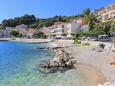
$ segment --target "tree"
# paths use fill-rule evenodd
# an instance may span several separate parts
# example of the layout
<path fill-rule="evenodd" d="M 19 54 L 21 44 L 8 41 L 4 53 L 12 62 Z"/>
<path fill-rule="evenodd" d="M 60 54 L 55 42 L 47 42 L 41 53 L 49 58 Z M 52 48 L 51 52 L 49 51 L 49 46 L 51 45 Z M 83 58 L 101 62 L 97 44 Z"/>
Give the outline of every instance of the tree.
<path fill-rule="evenodd" d="M 36 30 L 37 26 L 38 28 L 39 22 L 35 22 L 35 23 L 29 25 L 28 27 L 31 28 L 35 28 Z"/>
<path fill-rule="evenodd" d="M 47 37 L 44 33 L 40 32 L 33 34 L 33 37 L 38 38 L 46 38 Z"/>
<path fill-rule="evenodd" d="M 101 21 L 97 19 L 97 16 L 92 13 L 90 13 L 90 9 L 85 9 L 83 12 L 84 15 L 87 21 L 88 21 L 89 29 L 90 34 L 87 34 L 93 36 L 97 36 L 104 33 L 104 25 Z"/>
<path fill-rule="evenodd" d="M 34 15 L 30 15 L 26 14 L 24 16 L 20 17 L 20 20 L 21 24 L 26 24 L 27 25 L 32 24 L 36 22 L 36 17 Z"/>
<path fill-rule="evenodd" d="M 90 13 L 90 9 L 88 8 L 89 9 L 85 9 L 83 12 L 84 15 L 87 19 L 89 17 Z"/>
<path fill-rule="evenodd" d="M 113 35 L 113 40 L 114 46 L 115 48 L 115 21 L 113 21 L 111 25 L 110 31 Z"/>
<path fill-rule="evenodd" d="M 18 30 L 12 30 L 10 34 L 15 37 L 19 37 L 20 34 Z"/>
<path fill-rule="evenodd" d="M 26 14 L 26 15 L 20 17 L 16 17 L 11 19 L 4 19 L 2 22 L 2 23 L 4 27 L 14 27 L 18 25 L 23 24 L 29 25 L 39 21 L 39 17 L 37 20 L 36 17 L 34 15 L 30 15 Z"/>
<path fill-rule="evenodd" d="M 3 25 L 1 23 L 0 26 L 0 30 L 4 29 Z"/>
<path fill-rule="evenodd" d="M 2 22 L 3 27 L 9 27 L 10 25 L 10 21 L 6 19 L 5 18 Z"/>
<path fill-rule="evenodd" d="M 73 37 L 75 45 L 77 42 L 78 44 L 78 40 L 80 36 L 80 33 L 73 33 L 71 34 Z"/>

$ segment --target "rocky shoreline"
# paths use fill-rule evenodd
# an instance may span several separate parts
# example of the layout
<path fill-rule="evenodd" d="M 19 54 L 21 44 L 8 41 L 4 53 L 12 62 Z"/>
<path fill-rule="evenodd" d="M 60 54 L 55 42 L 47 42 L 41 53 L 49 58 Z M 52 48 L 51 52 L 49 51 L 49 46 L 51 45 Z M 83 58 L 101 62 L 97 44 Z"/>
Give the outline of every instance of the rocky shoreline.
<path fill-rule="evenodd" d="M 49 61 L 48 62 L 48 63 L 41 65 L 39 65 L 43 67 L 41 68 L 48 70 L 46 69 L 52 70 L 52 69 L 57 71 L 58 70 L 62 70 L 66 68 L 66 69 L 73 68 L 78 69 L 76 70 L 80 71 L 81 75 L 83 75 L 83 77 L 87 83 L 89 85 L 84 85 L 87 86 L 113 86 L 115 85 L 114 81 L 115 79 L 114 74 L 115 76 L 114 67 L 114 66 L 109 63 L 113 62 L 113 58 L 112 60 L 113 55 L 114 55 L 112 51 L 109 52 L 109 54 L 108 55 L 109 48 L 109 46 L 112 44 L 106 43 L 104 44 L 106 45 L 104 49 L 99 48 L 98 46 L 100 43 L 95 44 L 96 42 L 94 43 L 90 43 L 92 44 L 88 47 L 84 48 L 79 46 L 63 47 L 58 47 L 53 49 L 53 48 L 49 50 L 52 50 L 55 56 L 54 58 Z M 66 59 L 69 58 L 69 60 L 64 62 L 63 61 L 66 56 Z M 71 65 L 72 66 L 67 66 L 67 62 L 68 63 L 71 64 Z M 63 65 L 61 64 L 60 66 L 59 62 L 60 64 L 62 61 Z M 71 63 L 71 59 L 73 63 L 72 64 Z M 76 65 L 77 62 L 77 67 Z M 82 63 L 83 65 L 80 64 Z M 64 56 L 63 54 L 64 52 Z M 70 63 L 69 62 L 70 60 Z"/>
<path fill-rule="evenodd" d="M 52 48 L 52 51 L 54 55 L 54 56 L 55 57 L 46 63 L 39 66 L 44 69 L 54 70 L 55 71 L 67 69 L 71 69 L 75 67 L 76 61 L 74 57 L 70 54 L 67 52 L 66 51 L 64 48 L 56 47 L 57 48 Z"/>

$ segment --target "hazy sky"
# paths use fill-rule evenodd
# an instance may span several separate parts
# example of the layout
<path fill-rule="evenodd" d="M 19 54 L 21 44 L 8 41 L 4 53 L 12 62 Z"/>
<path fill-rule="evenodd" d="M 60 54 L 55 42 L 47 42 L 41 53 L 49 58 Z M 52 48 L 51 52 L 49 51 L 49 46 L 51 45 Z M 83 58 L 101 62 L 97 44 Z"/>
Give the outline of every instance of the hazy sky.
<path fill-rule="evenodd" d="M 44 18 L 51 17 L 57 15 L 74 15 L 80 13 L 82 13 L 83 9 L 90 8 L 92 10 L 97 9 L 104 6 L 108 5 L 112 3 L 115 3 L 115 0 L 1 0 L 0 3 L 0 22 L 4 19 L 18 17 L 16 16 L 21 16 L 25 14 L 33 14 L 37 17 Z"/>

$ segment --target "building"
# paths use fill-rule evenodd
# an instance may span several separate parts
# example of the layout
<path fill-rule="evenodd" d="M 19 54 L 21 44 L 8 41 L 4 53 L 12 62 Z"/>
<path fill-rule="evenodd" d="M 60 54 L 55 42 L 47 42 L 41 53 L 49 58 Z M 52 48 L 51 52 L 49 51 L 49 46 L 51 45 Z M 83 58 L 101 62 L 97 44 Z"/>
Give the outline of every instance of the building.
<path fill-rule="evenodd" d="M 13 29 L 12 27 L 6 27 L 5 31 L 6 33 L 6 37 L 10 37 L 11 35 L 10 34 Z"/>
<path fill-rule="evenodd" d="M 67 34 L 76 33 L 80 32 L 80 29 L 81 25 L 79 24 L 74 23 L 70 23 L 66 25 L 66 30 Z"/>
<path fill-rule="evenodd" d="M 98 10 L 95 10 L 94 13 L 95 14 L 100 17 L 97 17 L 103 22 L 109 21 L 115 19 L 115 4 L 111 4 L 111 5 L 104 7 Z"/>
<path fill-rule="evenodd" d="M 65 31 L 69 34 L 74 33 L 85 32 L 89 31 L 88 25 L 85 25 L 85 23 L 82 23 L 84 22 L 80 19 L 76 19 L 78 20 L 72 20 L 74 21 L 66 25 L 66 30 L 68 31 Z"/>
<path fill-rule="evenodd" d="M 87 19 L 84 17 L 80 17 L 78 18 L 73 20 L 72 22 L 82 25 L 87 25 L 88 23 Z"/>
<path fill-rule="evenodd" d="M 77 19 L 76 19 L 69 23 L 61 23 L 59 22 L 53 25 L 48 27 L 44 27 L 40 29 L 40 32 L 42 32 L 46 35 L 51 36 L 56 36 L 60 37 L 64 35 L 68 35 L 66 36 L 71 37 L 71 34 L 74 33 L 78 33 L 82 31 L 84 32 L 89 30 L 88 27 L 88 25 L 85 25 L 82 20 L 81 18 Z"/>
<path fill-rule="evenodd" d="M 55 35 L 62 36 L 60 35 L 67 34 L 68 37 L 70 37 L 72 33 L 76 33 L 89 31 L 88 25 L 82 25 L 81 23 L 77 22 L 76 23 L 77 19 L 76 21 L 74 20 L 73 22 L 69 23 L 63 23 L 59 25 L 58 25 L 50 31 L 53 33 L 51 34 Z"/>
<path fill-rule="evenodd" d="M 33 34 L 35 34 L 39 31 L 37 29 L 29 28 L 30 29 L 26 30 L 25 35 L 27 38 L 33 38 Z"/>
<path fill-rule="evenodd" d="M 87 25 L 82 25 L 80 28 L 80 32 L 88 32 L 89 30 L 89 26 Z"/>
<path fill-rule="evenodd" d="M 28 28 L 27 25 L 22 24 L 20 25 L 19 25 L 15 27 L 19 32 L 23 34 L 24 33 L 25 33 Z"/>
<path fill-rule="evenodd" d="M 53 26 L 48 26 L 50 27 L 43 27 L 39 29 L 41 30 L 38 30 L 48 36 L 50 36 L 52 32 L 51 32 L 53 28 Z"/>
<path fill-rule="evenodd" d="M 61 23 L 63 24 L 55 25 L 53 26 L 51 30 L 51 34 L 53 35 L 57 35 L 58 36 L 64 34 L 65 26 L 67 24 Z"/>
<path fill-rule="evenodd" d="M 0 30 L 0 37 L 10 37 L 11 35 L 10 34 L 12 30 L 12 27 L 6 27 L 6 29 L 4 30 Z"/>

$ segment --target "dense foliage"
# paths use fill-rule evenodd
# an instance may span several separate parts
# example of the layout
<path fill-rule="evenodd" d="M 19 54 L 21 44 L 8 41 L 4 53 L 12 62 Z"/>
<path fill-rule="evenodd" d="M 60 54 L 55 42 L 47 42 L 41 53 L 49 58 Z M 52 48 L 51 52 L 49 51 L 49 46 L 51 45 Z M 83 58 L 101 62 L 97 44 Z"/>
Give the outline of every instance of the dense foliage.
<path fill-rule="evenodd" d="M 14 27 L 18 25 L 23 24 L 29 25 L 34 23 L 39 19 L 35 19 L 37 18 L 33 15 L 29 15 L 27 14 L 25 15 L 20 17 L 16 17 L 12 19 L 4 19 L 2 22 L 3 27 Z"/>
<path fill-rule="evenodd" d="M 30 15 L 26 14 L 26 15 L 19 17 L 17 17 L 9 19 L 4 19 L 2 22 L 2 24 L 0 24 L 0 29 L 2 29 L 6 27 L 14 27 L 18 25 L 23 24 L 28 25 L 29 28 L 33 28 L 37 29 L 41 27 L 46 26 L 47 27 L 52 25 L 56 22 L 69 22 L 74 19 L 79 17 L 83 17 L 83 15 L 81 14 L 73 16 L 55 16 L 50 18 L 42 19 L 37 18 L 33 15 Z"/>
<path fill-rule="evenodd" d="M 46 38 L 47 36 L 43 34 L 45 33 L 40 32 L 33 34 L 33 37 L 36 38 Z"/>
<path fill-rule="evenodd" d="M 85 33 L 88 34 L 90 36 L 98 36 L 98 35 L 106 33 L 106 30 L 103 29 L 105 28 L 103 23 L 97 18 L 99 16 L 95 16 L 92 12 L 91 14 L 90 9 L 86 9 L 83 11 L 85 18 L 86 16 L 86 18 L 88 22 L 89 28 L 89 32 Z"/>
<path fill-rule="evenodd" d="M 113 21 L 111 27 L 110 31 L 113 35 L 113 39 L 114 47 L 115 49 L 115 21 Z"/>
<path fill-rule="evenodd" d="M 115 33 L 115 21 L 113 21 L 111 26 L 110 31 L 111 33 Z"/>
<path fill-rule="evenodd" d="M 99 16 L 96 16 L 92 13 L 91 13 L 90 9 L 85 9 L 82 14 L 80 14 L 72 16 L 56 16 L 49 18 L 43 19 L 37 18 L 33 15 L 29 15 L 27 14 L 23 16 L 19 17 L 17 17 L 10 19 L 6 19 L 2 21 L 2 24 L 0 24 L 0 29 L 4 29 L 6 27 L 14 27 L 21 24 L 25 24 L 28 25 L 29 28 L 33 28 L 38 29 L 45 26 L 46 27 L 54 25 L 56 22 L 63 22 L 67 23 L 65 22 L 70 22 L 75 19 L 80 18 L 84 19 L 81 21 L 85 23 L 83 24 L 88 24 L 89 28 L 89 32 L 82 32 L 77 34 L 81 34 L 78 36 L 97 36 L 101 34 L 108 34 L 109 32 L 110 26 L 110 25 L 109 24 L 105 24 L 103 23 L 97 18 Z M 107 25 L 108 25 L 109 25 L 108 27 Z"/>
<path fill-rule="evenodd" d="M 19 37 L 20 35 L 19 31 L 17 30 L 12 30 L 12 32 L 10 34 L 15 37 Z"/>

